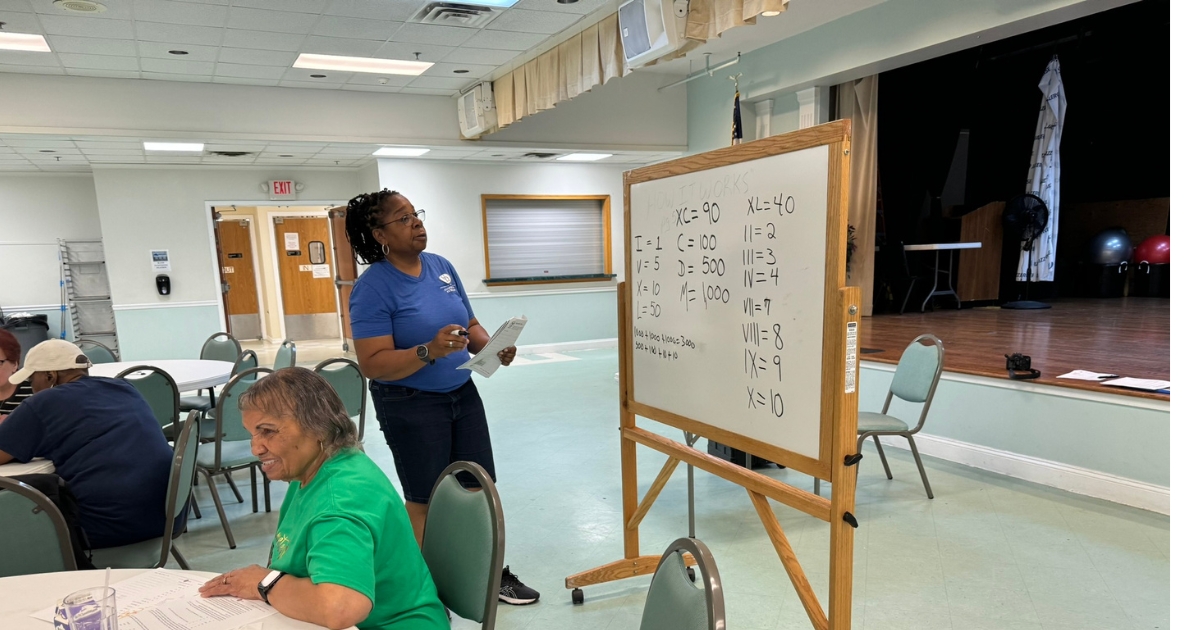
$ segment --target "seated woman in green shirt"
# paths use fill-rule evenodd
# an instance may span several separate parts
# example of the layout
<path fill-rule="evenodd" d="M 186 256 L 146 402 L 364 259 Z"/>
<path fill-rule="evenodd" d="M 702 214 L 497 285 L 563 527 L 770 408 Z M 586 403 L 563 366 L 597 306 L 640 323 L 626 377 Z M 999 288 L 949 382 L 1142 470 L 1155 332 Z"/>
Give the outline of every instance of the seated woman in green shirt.
<path fill-rule="evenodd" d="M 202 597 L 225 596 L 264 600 L 285 616 L 335 629 L 356 625 L 363 630 L 448 630 L 449 623 L 396 490 L 376 464 L 361 449 L 356 429 L 331 385 L 316 373 L 302 368 L 285 368 L 260 379 L 238 400 L 244 426 L 251 434 L 251 448 L 267 478 L 291 482 L 282 506 L 268 568 L 254 565 L 224 573 L 205 584 L 200 591 Z"/>

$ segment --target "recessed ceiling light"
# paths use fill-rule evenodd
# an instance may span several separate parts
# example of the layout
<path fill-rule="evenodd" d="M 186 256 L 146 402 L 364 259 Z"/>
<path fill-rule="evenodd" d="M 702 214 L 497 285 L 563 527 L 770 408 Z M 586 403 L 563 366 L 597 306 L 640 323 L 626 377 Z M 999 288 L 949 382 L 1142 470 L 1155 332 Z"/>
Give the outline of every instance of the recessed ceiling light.
<path fill-rule="evenodd" d="M 54 0 L 53 4 L 60 8 L 67 11 L 81 13 L 98 13 L 106 11 L 107 7 L 101 3 L 91 0 Z"/>
<path fill-rule="evenodd" d="M 55 151 L 53 150 L 39 150 L 40 153 L 55 153 Z"/>
<path fill-rule="evenodd" d="M 760 14 L 764 17 L 774 17 L 779 15 L 782 13 L 779 11 L 765 11 Z M 560 3 L 563 0 L 559 0 Z"/>
<path fill-rule="evenodd" d="M 180 50 L 169 50 L 168 53 L 174 55 L 188 55 L 189 53 L 188 51 Z"/>
<path fill-rule="evenodd" d="M 587 162 L 600 160 L 612 157 L 612 154 L 596 153 L 573 153 L 557 158 L 560 161 L 568 161 Z"/>
<path fill-rule="evenodd" d="M 294 156 L 291 154 L 280 154 L 279 157 L 284 158 L 290 158 Z"/>
<path fill-rule="evenodd" d="M 414 157 L 422 155 L 430 151 L 428 148 L 410 147 L 382 147 L 373 153 L 374 156 L 387 157 Z"/>
<path fill-rule="evenodd" d="M 504 157 L 504 155 L 502 154 L 492 154 L 491 157 Z"/>
<path fill-rule="evenodd" d="M 416 61 L 311 54 L 305 53 L 300 55 L 292 66 L 297 68 L 351 72 L 362 72 L 386 74 L 408 75 L 413 76 L 421 74 L 434 64 L 433 63 Z"/>
<path fill-rule="evenodd" d="M 469 72 L 469 70 L 465 69 L 456 69 L 452 72 L 459 74 L 464 74 Z"/>
<path fill-rule="evenodd" d="M 560 4 L 573 4 L 577 2 L 579 0 L 558 0 L 556 1 Z"/>
<path fill-rule="evenodd" d="M 0 32 L 0 50 L 8 50 L 32 52 L 52 52 L 43 35 L 35 34 L 9 33 L 4 33 Z"/>
<path fill-rule="evenodd" d="M 327 75 L 323 74 L 310 74 L 310 77 L 320 79 L 327 78 Z"/>
<path fill-rule="evenodd" d="M 204 143 L 164 142 L 144 142 L 144 150 L 149 151 L 189 152 L 202 152 L 204 149 Z"/>

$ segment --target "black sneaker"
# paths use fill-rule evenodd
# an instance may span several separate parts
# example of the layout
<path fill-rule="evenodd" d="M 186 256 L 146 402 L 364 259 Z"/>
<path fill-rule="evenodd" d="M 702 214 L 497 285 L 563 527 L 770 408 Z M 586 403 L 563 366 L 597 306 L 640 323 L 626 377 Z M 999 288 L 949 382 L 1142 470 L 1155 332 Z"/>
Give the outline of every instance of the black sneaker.
<path fill-rule="evenodd" d="M 540 593 L 522 583 L 515 574 L 511 573 L 508 566 L 505 566 L 502 573 L 499 594 L 500 601 L 513 605 L 526 605 L 534 603 L 540 598 Z"/>

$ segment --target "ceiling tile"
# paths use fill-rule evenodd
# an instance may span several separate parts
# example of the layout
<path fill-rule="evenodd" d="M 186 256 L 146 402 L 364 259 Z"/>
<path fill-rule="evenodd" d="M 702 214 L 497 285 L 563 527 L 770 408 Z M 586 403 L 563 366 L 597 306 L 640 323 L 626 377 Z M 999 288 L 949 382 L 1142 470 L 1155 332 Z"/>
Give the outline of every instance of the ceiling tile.
<path fill-rule="evenodd" d="M 340 1 L 331 2 L 329 8 L 325 11 L 325 15 L 331 15 L 388 20 L 397 22 L 406 20 L 413 16 L 426 2 L 422 0 L 356 0 L 352 2 Z"/>
<path fill-rule="evenodd" d="M 283 79 L 289 81 L 296 81 L 318 83 L 325 85 L 339 86 L 347 81 L 353 73 L 295 68 L 288 68 L 285 72 Z M 314 78 L 310 76 L 314 74 L 321 74 L 326 75 L 325 78 Z"/>
<path fill-rule="evenodd" d="M 368 85 L 392 87 L 401 87 L 411 82 L 416 77 L 400 75 L 382 75 L 371 73 L 354 73 L 346 83 L 349 85 Z M 388 81 L 382 84 L 378 80 L 382 78 Z"/>
<path fill-rule="evenodd" d="M 555 13 L 544 11 L 529 11 L 517 9 L 510 9 L 503 12 L 495 19 L 487 25 L 486 30 L 508 31 L 526 33 L 554 34 L 563 30 L 580 19 L 581 15 L 565 13 Z"/>
<path fill-rule="evenodd" d="M 11 12 L 16 13 L 30 13 L 34 11 L 33 7 L 28 0 L 0 0 L 0 11 L 7 13 Z"/>
<path fill-rule="evenodd" d="M 387 41 L 398 29 L 402 23 L 378 19 L 366 19 L 338 16 L 322 16 L 312 31 L 313 35 L 334 37 L 357 38 L 380 41 Z"/>
<path fill-rule="evenodd" d="M 323 12 L 328 2 L 324 0 L 232 0 L 231 5 L 235 7 L 242 7 L 280 11 L 288 11 L 319 14 Z M 354 4 L 354 2 L 346 2 L 342 0 L 334 0 L 333 4 Z"/>
<path fill-rule="evenodd" d="M 17 153 L 36 153 L 40 150 L 46 149 L 79 151 L 72 141 L 65 139 L 40 139 L 32 140 L 10 139 L 5 143 Z"/>
<path fill-rule="evenodd" d="M 42 28 L 37 15 L 30 13 L 9 13 L 5 11 L 0 13 L 3 17 L 5 24 L 5 30 L 16 33 L 41 34 L 45 32 Z"/>
<path fill-rule="evenodd" d="M 278 83 L 278 79 L 262 79 L 221 76 L 217 76 L 213 78 L 213 82 L 217 83 L 241 85 L 274 86 Z"/>
<path fill-rule="evenodd" d="M 144 42 L 138 42 L 138 52 L 140 57 L 196 62 L 211 62 L 216 60 L 219 48 L 194 44 L 181 45 L 157 42 Z M 187 51 L 188 55 L 180 55 L 170 54 L 171 50 Z"/>
<path fill-rule="evenodd" d="M 239 64 L 264 66 L 289 67 L 294 63 L 297 57 L 297 53 L 293 52 L 257 50 L 224 47 L 220 49 L 218 61 L 228 64 Z M 229 75 L 233 76 L 243 76 L 241 75 Z"/>
<path fill-rule="evenodd" d="M 476 81 L 476 79 L 468 79 L 420 76 L 414 79 L 409 85 L 414 88 L 423 88 L 441 90 L 459 90 Z"/>
<path fill-rule="evenodd" d="M 60 36 L 52 35 L 47 37 L 50 45 L 55 52 L 123 56 L 137 56 L 137 45 L 133 40 L 108 39 L 88 37 Z"/>
<path fill-rule="evenodd" d="M 567 4 L 560 3 L 556 0 L 521 0 L 512 8 L 516 9 L 566 13 L 581 15 L 587 15 L 608 5 L 610 0 L 580 0 Z"/>
<path fill-rule="evenodd" d="M 299 50 L 305 39 L 305 34 L 281 33 L 236 29 L 232 23 L 230 28 L 226 30 L 223 45 L 236 48 L 269 50 L 295 52 Z"/>
<path fill-rule="evenodd" d="M 215 64 L 211 62 L 170 59 L 154 59 L 142 58 L 141 63 L 141 69 L 145 72 L 178 74 L 199 75 L 210 76 L 213 72 Z"/>
<path fill-rule="evenodd" d="M 323 157 L 329 159 L 339 159 L 347 156 L 354 157 L 361 157 L 372 154 L 379 147 L 375 145 L 335 145 L 333 146 L 327 146 L 317 153 L 317 157 Z"/>
<path fill-rule="evenodd" d="M 63 53 L 58 55 L 64 66 L 70 68 L 80 68 L 104 70 L 136 71 L 140 70 L 137 58 L 131 57 L 108 56 L 67 53 Z"/>
<path fill-rule="evenodd" d="M 485 75 L 496 67 L 491 65 L 479 65 L 463 63 L 455 63 L 444 62 L 435 64 L 420 76 L 429 77 L 472 78 L 478 79 Z M 455 70 L 467 70 L 467 73 L 456 73 Z"/>
<path fill-rule="evenodd" d="M 345 90 L 367 92 L 392 93 L 399 93 L 403 88 L 403 86 L 359 84 L 352 84 L 346 83 L 341 89 Z"/>
<path fill-rule="evenodd" d="M 0 65 L 27 66 L 44 66 L 59 67 L 59 62 L 55 55 L 50 53 L 21 51 L 0 50 Z"/>
<path fill-rule="evenodd" d="M 382 45 L 373 56 L 381 58 L 409 60 L 417 59 L 415 53 L 420 53 L 420 61 L 439 62 L 456 49 L 452 47 L 430 44 L 395 42 L 389 42 Z"/>
<path fill-rule="evenodd" d="M 399 42 L 439 44 L 450 46 L 457 46 L 462 44 L 479 31 L 474 29 L 434 25 L 408 23 L 400 28 L 392 38 L 392 41 Z"/>
<path fill-rule="evenodd" d="M 41 15 L 40 20 L 46 33 L 50 34 L 123 39 L 130 39 L 134 38 L 132 23 L 126 20 L 118 20 L 60 15 Z"/>
<path fill-rule="evenodd" d="M 174 164 L 200 164 L 203 158 L 199 156 L 170 156 L 148 155 L 145 159 L 147 163 Z"/>
<path fill-rule="evenodd" d="M 406 87 L 402 91 L 402 93 L 407 94 L 428 96 L 447 97 L 458 95 L 458 90 L 428 89 Z"/>
<path fill-rule="evenodd" d="M 206 75 L 179 74 L 171 73 L 164 73 L 148 71 L 143 71 L 140 78 L 147 79 L 183 82 L 212 82 L 211 76 Z"/>
<path fill-rule="evenodd" d="M 279 86 L 291 88 L 320 89 L 326 89 L 335 90 L 340 89 L 340 85 L 320 83 L 315 81 L 300 81 L 286 80 L 279 82 Z"/>
<path fill-rule="evenodd" d="M 258 152 L 263 150 L 267 146 L 265 142 L 243 142 L 221 143 L 211 143 L 206 143 L 205 150 L 210 151 L 247 152 Z"/>
<path fill-rule="evenodd" d="M 137 39 L 147 41 L 163 42 L 173 44 L 192 44 L 216 46 L 221 45 L 224 30 L 220 28 L 199 26 L 187 26 L 137 21 L 136 25 Z"/>
<path fill-rule="evenodd" d="M 374 56 L 381 45 L 379 41 L 345 38 L 334 38 L 314 35 L 307 38 L 300 49 L 301 52 L 332 55 L 341 55 L 365 57 Z"/>
<path fill-rule="evenodd" d="M 504 31 L 484 30 L 479 32 L 466 42 L 465 46 L 475 48 L 510 50 L 522 52 L 531 49 L 548 37 L 542 34 L 518 33 Z"/>
<path fill-rule="evenodd" d="M 225 6 L 184 2 L 165 2 L 161 0 L 134 0 L 134 13 L 139 21 L 197 26 L 224 27 L 229 9 Z"/>
<path fill-rule="evenodd" d="M 144 153 L 142 149 L 123 149 L 101 148 L 81 148 L 82 153 L 89 158 L 95 156 L 142 156 Z"/>
<path fill-rule="evenodd" d="M 517 55 L 520 51 L 487 49 L 461 47 L 454 50 L 442 60 L 447 62 L 477 64 L 497 66 L 508 61 Z"/>
<path fill-rule="evenodd" d="M 134 150 L 141 152 L 143 149 L 140 141 L 93 141 L 75 140 L 76 146 L 85 154 L 93 151 L 104 152 L 111 150 L 121 151 Z"/>
<path fill-rule="evenodd" d="M 258 79 L 263 80 L 270 79 L 277 81 L 282 77 L 286 69 L 285 67 L 217 63 L 215 71 L 215 75 L 219 77 L 242 78 Z"/>
<path fill-rule="evenodd" d="M 145 156 L 131 156 L 94 156 L 88 158 L 89 163 L 106 163 L 129 164 L 141 164 L 145 163 Z"/>
<path fill-rule="evenodd" d="M 64 74 L 64 69 L 57 65 L 51 66 L 35 66 L 8 64 L 0 63 L 0 73 L 40 74 Z"/>
<path fill-rule="evenodd" d="M 320 16 L 314 14 L 263 10 L 238 7 L 232 7 L 230 11 L 230 18 L 228 24 L 232 27 L 243 29 L 306 34 L 310 32 Z"/>

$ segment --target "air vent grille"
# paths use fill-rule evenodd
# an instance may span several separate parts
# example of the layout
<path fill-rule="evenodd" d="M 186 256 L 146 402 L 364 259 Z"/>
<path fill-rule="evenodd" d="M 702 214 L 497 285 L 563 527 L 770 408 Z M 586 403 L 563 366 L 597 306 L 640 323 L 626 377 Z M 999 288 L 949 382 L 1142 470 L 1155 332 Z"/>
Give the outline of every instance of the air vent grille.
<path fill-rule="evenodd" d="M 240 151 L 209 151 L 208 155 L 224 157 L 242 157 L 252 155 L 254 154 L 252 152 Z"/>
<path fill-rule="evenodd" d="M 499 10 L 488 7 L 442 2 L 434 2 L 422 8 L 409 22 L 460 27 L 481 28 L 499 16 Z"/>
<path fill-rule="evenodd" d="M 532 152 L 523 154 L 523 158 L 546 159 L 558 156 L 558 153 Z"/>
<path fill-rule="evenodd" d="M 85 13 L 97 13 L 106 11 L 107 7 L 101 3 L 88 0 L 55 0 L 54 4 L 58 7 L 66 11 Z"/>

